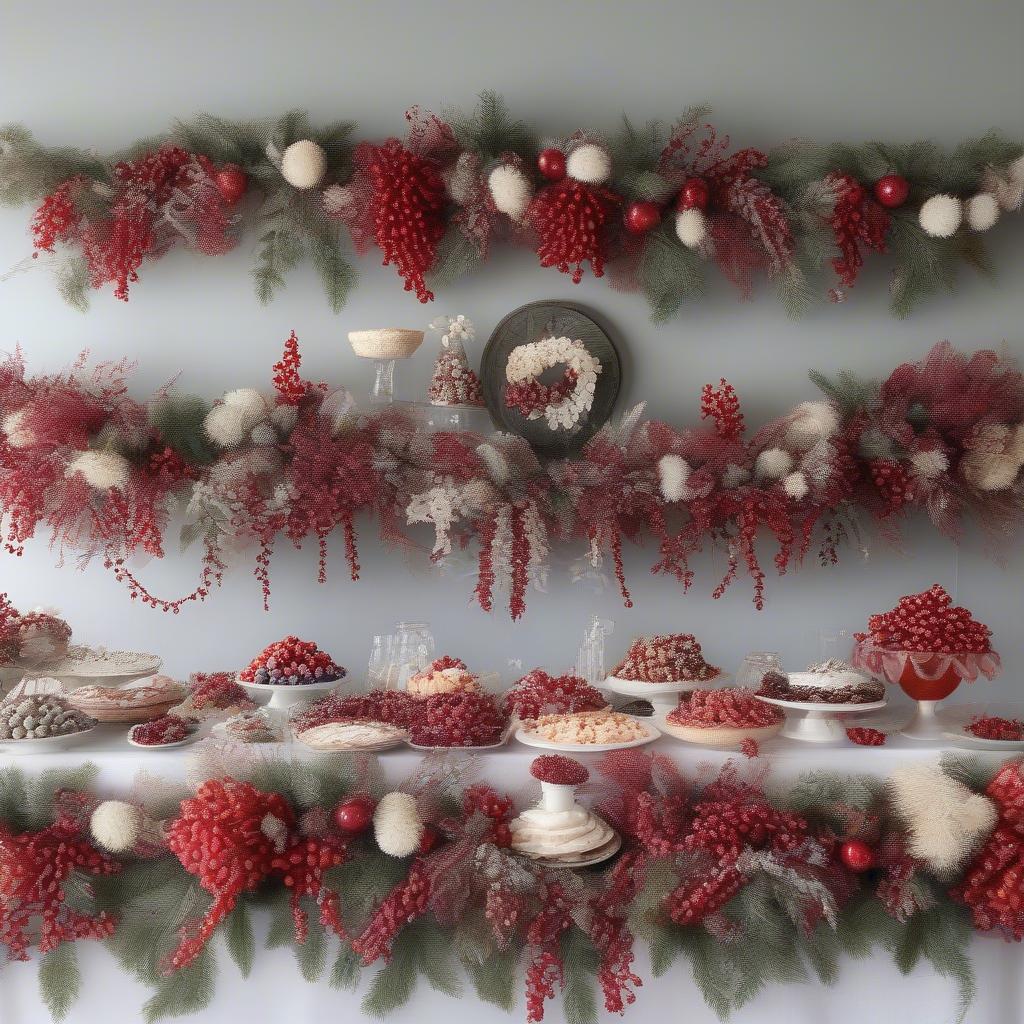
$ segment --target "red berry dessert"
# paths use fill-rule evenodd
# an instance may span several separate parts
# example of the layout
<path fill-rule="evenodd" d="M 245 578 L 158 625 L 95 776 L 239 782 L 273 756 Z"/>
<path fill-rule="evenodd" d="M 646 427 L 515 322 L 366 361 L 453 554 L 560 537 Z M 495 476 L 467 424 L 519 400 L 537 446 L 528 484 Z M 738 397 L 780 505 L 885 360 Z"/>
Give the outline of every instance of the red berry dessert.
<path fill-rule="evenodd" d="M 746 739 L 760 741 L 768 738 L 780 730 L 784 721 L 784 713 L 776 707 L 758 699 L 750 690 L 735 688 L 714 690 L 700 689 L 681 694 L 678 707 L 666 715 L 665 728 L 672 736 L 710 747 L 741 747 Z"/>
<path fill-rule="evenodd" d="M 420 746 L 441 747 L 468 747 L 493 745 L 499 743 L 509 720 L 493 695 L 474 691 L 458 691 L 430 696 L 417 700 L 410 727 L 410 738 L 413 743 Z"/>
<path fill-rule="evenodd" d="M 165 715 L 146 723 L 134 726 L 130 732 L 130 738 L 134 743 L 147 746 L 158 746 L 181 742 L 187 738 L 190 731 L 188 723 L 183 719 L 173 715 Z"/>
<path fill-rule="evenodd" d="M 378 690 L 365 695 L 347 695 L 332 694 L 291 718 L 292 731 L 297 735 L 308 730 L 336 722 L 379 722 L 405 729 L 409 726 L 414 709 L 419 703 L 404 691 Z"/>
<path fill-rule="evenodd" d="M 664 683 L 687 681 L 708 681 L 721 675 L 720 668 L 707 664 L 702 655 L 701 646 L 691 634 L 669 634 L 650 637 L 641 637 L 633 641 L 624 659 L 613 671 L 613 675 L 620 679 L 639 682 Z"/>
<path fill-rule="evenodd" d="M 530 768 L 531 775 L 539 781 L 555 785 L 577 786 L 585 784 L 589 777 L 589 771 L 584 765 L 577 761 L 562 755 L 543 755 L 534 759 Z"/>
<path fill-rule="evenodd" d="M 993 716 L 977 716 L 969 725 L 965 727 L 965 731 L 981 739 L 1005 741 L 1019 741 L 1024 740 L 1024 721 Z"/>
<path fill-rule="evenodd" d="M 294 636 L 288 636 L 266 647 L 239 676 L 242 681 L 266 685 L 304 685 L 338 680 L 346 676 L 346 670 L 334 663 L 327 653 L 319 649 L 315 643 L 301 640 Z"/>
<path fill-rule="evenodd" d="M 607 706 L 607 701 L 601 693 L 580 677 L 571 675 L 552 676 L 542 669 L 537 668 L 521 678 L 514 685 L 503 697 L 503 705 L 507 715 L 517 714 L 522 720 L 534 720 L 546 714 L 560 714 L 600 710 Z"/>

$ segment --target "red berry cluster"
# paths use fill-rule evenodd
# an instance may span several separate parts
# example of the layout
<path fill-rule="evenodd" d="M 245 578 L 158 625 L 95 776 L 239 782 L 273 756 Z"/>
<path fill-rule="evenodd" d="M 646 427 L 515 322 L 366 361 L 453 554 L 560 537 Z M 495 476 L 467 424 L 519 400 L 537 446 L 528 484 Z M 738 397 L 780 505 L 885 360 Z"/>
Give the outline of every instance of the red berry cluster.
<path fill-rule="evenodd" d="M 532 776 L 542 782 L 559 785 L 577 786 L 585 784 L 589 777 L 589 771 L 584 765 L 574 759 L 559 755 L 543 755 L 534 759 L 529 770 Z"/>
<path fill-rule="evenodd" d="M 702 390 L 701 401 L 701 418 L 713 420 L 717 434 L 724 439 L 737 440 L 742 437 L 745 429 L 744 420 L 737 394 L 733 386 L 724 378 L 720 378 L 720 387 L 716 388 L 709 384 L 705 384 Z"/>
<path fill-rule="evenodd" d="M 272 869 L 281 875 L 282 882 L 288 889 L 297 944 L 304 943 L 308 935 L 308 920 L 300 902 L 304 897 L 314 900 L 320 908 L 319 922 L 342 938 L 347 938 L 347 933 L 341 918 L 341 907 L 338 893 L 323 885 L 324 873 L 346 862 L 348 858 L 347 842 L 335 837 L 317 838 L 309 837 L 298 839 L 286 850 L 272 860 Z"/>
<path fill-rule="evenodd" d="M 83 188 L 83 179 L 76 177 L 63 182 L 50 194 L 45 197 L 32 218 L 31 227 L 36 252 L 44 251 L 52 253 L 57 242 L 67 240 L 74 234 L 81 216 L 77 208 L 74 196 Z"/>
<path fill-rule="evenodd" d="M 381 145 L 361 144 L 355 152 L 355 162 L 368 173 L 372 191 L 370 202 L 376 242 L 384 255 L 383 266 L 394 265 L 405 282 L 405 291 L 414 291 L 421 302 L 433 300 L 433 293 L 425 286 L 424 275 L 434 266 L 438 244 L 445 232 L 444 211 L 447 201 L 445 186 L 435 163 L 408 150 L 395 138 Z"/>
<path fill-rule="evenodd" d="M 116 921 L 105 912 L 92 916 L 67 906 L 65 885 L 74 873 L 105 875 L 116 873 L 121 866 L 79 838 L 78 826 L 63 818 L 41 831 L 15 835 L 0 822 L 0 945 L 7 947 L 10 960 L 26 960 L 35 935 L 40 954 L 51 952 L 62 943 L 83 939 L 105 939 L 113 933 Z"/>
<path fill-rule="evenodd" d="M 551 385 L 544 384 L 538 378 L 528 378 L 508 384 L 504 391 L 504 400 L 507 407 L 515 409 L 525 416 L 541 411 L 547 407 L 559 404 L 574 391 L 578 378 L 577 371 L 567 367 L 561 379 Z"/>
<path fill-rule="evenodd" d="M 839 253 L 831 262 L 843 286 L 848 288 L 853 287 L 864 261 L 860 246 L 862 245 L 879 253 L 886 253 L 886 237 L 890 224 L 890 217 L 883 207 L 870 198 L 862 185 L 848 175 L 835 173 L 828 176 L 825 182 L 835 190 L 837 197 L 830 223 Z"/>
<path fill-rule="evenodd" d="M 490 925 L 496 940 L 501 948 L 506 948 L 516 933 L 526 911 L 527 901 L 523 895 L 517 891 L 494 884 L 488 888 L 485 898 L 485 918 Z"/>
<path fill-rule="evenodd" d="M 855 744 L 867 746 L 881 746 L 885 744 L 887 738 L 887 734 L 877 729 L 868 727 L 851 727 L 846 729 L 846 734 L 849 740 Z"/>
<path fill-rule="evenodd" d="M 791 851 L 804 842 L 808 834 L 808 823 L 797 814 L 773 807 L 764 796 L 755 791 L 739 788 L 734 792 L 712 793 L 711 798 L 694 805 L 690 831 L 684 843 L 684 850 L 709 852 L 722 867 L 733 863 L 745 847 L 757 849 L 769 847 L 775 852 L 784 853 Z"/>
<path fill-rule="evenodd" d="M 919 594 L 904 596 L 890 612 L 869 616 L 868 632 L 855 634 L 857 640 L 890 650 L 948 653 L 984 653 L 991 650 L 989 628 L 975 620 L 966 608 L 952 605 L 952 598 L 939 584 Z"/>
<path fill-rule="evenodd" d="M 760 749 L 756 740 L 752 737 L 748 737 L 743 739 L 740 745 L 740 750 L 743 755 L 749 759 L 753 759 L 760 756 Z"/>
<path fill-rule="evenodd" d="M 729 866 L 710 875 L 690 880 L 675 888 L 666 899 L 666 906 L 670 919 L 678 925 L 690 926 L 699 924 L 718 911 L 739 892 L 745 881 L 744 877 L 735 867 Z"/>
<path fill-rule="evenodd" d="M 626 1006 L 635 1002 L 634 987 L 642 986 L 642 980 L 632 971 L 634 937 L 629 925 L 627 915 L 643 885 L 642 856 L 635 852 L 625 854 L 613 865 L 608 875 L 607 887 L 589 902 L 590 917 L 586 927 L 587 933 L 601 957 L 597 975 L 602 991 L 607 1011 L 621 1014 Z"/>
<path fill-rule="evenodd" d="M 301 362 L 297 336 L 294 329 L 285 343 L 282 360 L 273 365 L 273 383 L 281 403 L 297 407 L 308 393 L 311 386 L 309 382 L 303 380 L 298 372 Z"/>
<path fill-rule="evenodd" d="M 977 737 L 990 740 L 1019 741 L 1024 740 L 1024 721 L 993 716 L 979 716 L 974 718 L 966 728 L 966 731 Z"/>
<path fill-rule="evenodd" d="M 630 835 L 653 857 L 662 858 L 683 850 L 688 832 L 690 817 L 686 797 L 680 794 L 661 796 L 645 790 L 631 795 L 625 806 L 627 826 Z"/>
<path fill-rule="evenodd" d="M 897 513 L 907 504 L 914 500 L 913 482 L 905 467 L 899 462 L 891 459 L 877 459 L 869 461 L 868 466 L 873 484 L 886 504 L 879 514 L 879 518 L 886 518 Z"/>
<path fill-rule="evenodd" d="M 394 940 L 403 928 L 427 912 L 430 902 L 431 893 L 430 880 L 422 861 L 418 858 L 412 862 L 406 879 L 395 886 L 373 914 L 363 932 L 352 941 L 352 949 L 361 959 L 363 966 L 368 966 L 381 959 L 390 960 L 391 948 Z"/>
<path fill-rule="evenodd" d="M 1024 941 L 1024 781 L 1020 762 L 1012 762 L 1001 768 L 985 791 L 1000 808 L 995 831 L 970 864 L 962 880 L 950 893 L 952 897 L 970 907 L 975 928 L 986 931 L 998 928 L 1017 941 Z"/>
<path fill-rule="evenodd" d="M 780 709 L 756 698 L 751 690 L 740 688 L 712 690 L 697 689 L 680 695 L 678 707 L 670 712 L 667 717 L 668 721 L 681 726 L 747 728 L 760 728 L 775 725 L 785 717 Z"/>
<path fill-rule="evenodd" d="M 535 719 L 544 714 L 565 713 L 599 710 L 607 706 L 607 701 L 601 693 L 580 677 L 572 675 L 553 676 L 538 667 L 520 679 L 503 696 L 504 709 L 508 715 L 516 714 L 523 719 Z"/>
<path fill-rule="evenodd" d="M 334 663 L 327 653 L 319 649 L 315 643 L 301 640 L 295 636 L 290 635 L 266 647 L 239 676 L 244 681 L 283 685 L 309 683 L 340 679 L 346 674 L 344 669 Z"/>
<path fill-rule="evenodd" d="M 485 784 L 475 784 L 464 790 L 462 808 L 463 815 L 467 818 L 479 813 L 490 819 L 493 823 L 490 829 L 479 842 L 489 842 L 504 849 L 511 845 L 511 833 L 508 825 L 515 812 L 515 806 L 511 798 L 502 796 Z"/>
<path fill-rule="evenodd" d="M 459 670 L 464 672 L 468 672 L 468 668 L 465 662 L 461 659 L 445 654 L 431 662 L 423 674 L 430 674 L 437 673 L 449 670 Z"/>
<path fill-rule="evenodd" d="M 238 685 L 232 673 L 217 672 L 213 673 L 194 673 L 191 679 L 189 702 L 194 710 L 212 709 L 223 710 L 234 708 L 250 709 L 256 706 L 243 688 Z"/>
<path fill-rule="evenodd" d="M 706 681 L 720 675 L 720 669 L 707 663 L 703 658 L 701 646 L 692 634 L 669 634 L 638 638 L 632 642 L 623 661 L 612 671 L 615 676 L 627 680 L 656 683 L 682 681 Z"/>
<path fill-rule="evenodd" d="M 571 273 L 573 282 L 580 283 L 583 275 L 583 263 L 589 261 L 595 278 L 603 276 L 608 247 L 605 225 L 619 199 L 605 189 L 566 179 L 541 189 L 531 203 L 528 213 L 529 222 L 539 235 L 537 252 L 542 267 L 556 267 L 561 273 Z"/>
<path fill-rule="evenodd" d="M 370 721 L 387 723 L 400 728 L 407 728 L 419 702 L 405 691 L 389 690 L 377 690 L 365 695 L 344 695 L 332 694 L 291 719 L 294 732 L 301 732 L 322 725 L 338 721 Z"/>
<path fill-rule="evenodd" d="M 190 732 L 188 722 L 177 716 L 173 715 L 164 715 L 145 723 L 137 725 L 132 728 L 130 735 L 133 742 L 144 745 L 157 746 L 180 742 L 187 738 Z"/>
<path fill-rule="evenodd" d="M 421 746 L 454 747 L 484 746 L 498 743 L 508 721 L 496 699 L 490 694 L 467 691 L 431 695 L 421 699 L 410 725 L 411 741 Z"/>
<path fill-rule="evenodd" d="M 545 1002 L 554 997 L 556 990 L 564 982 L 564 967 L 560 946 L 561 935 L 572 926 L 572 901 L 563 887 L 556 882 L 546 884 L 542 893 L 542 909 L 527 925 L 525 938 L 528 946 L 528 958 L 525 980 L 528 1024 L 535 1024 L 543 1020 Z"/>

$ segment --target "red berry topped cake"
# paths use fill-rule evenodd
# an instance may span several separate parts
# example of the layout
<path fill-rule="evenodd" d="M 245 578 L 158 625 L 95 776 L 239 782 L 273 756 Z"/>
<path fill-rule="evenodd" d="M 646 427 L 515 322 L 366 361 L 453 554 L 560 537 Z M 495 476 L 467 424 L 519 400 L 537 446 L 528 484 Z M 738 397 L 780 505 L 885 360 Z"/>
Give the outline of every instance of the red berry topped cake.
<path fill-rule="evenodd" d="M 347 671 L 336 663 L 314 643 L 301 640 L 294 636 L 287 636 L 264 649 L 239 676 L 242 681 L 266 685 L 302 685 L 331 682 L 343 678 Z"/>
<path fill-rule="evenodd" d="M 662 683 L 689 681 L 708 681 L 722 674 L 720 668 L 708 664 L 703 658 L 701 646 L 691 634 L 668 634 L 649 637 L 641 637 L 633 641 L 624 659 L 613 671 L 613 675 L 620 679 L 639 682 Z"/>
<path fill-rule="evenodd" d="M 418 701 L 410 726 L 410 741 L 420 746 L 445 747 L 465 747 L 488 746 L 500 742 L 508 721 L 497 700 L 490 694 L 468 690 L 436 694 Z"/>
<path fill-rule="evenodd" d="M 599 710 L 605 708 L 608 703 L 601 693 L 580 677 L 571 675 L 552 676 L 542 669 L 537 668 L 521 678 L 514 685 L 503 697 L 503 703 L 507 714 L 515 714 L 524 720 L 534 720 L 545 714 L 557 714 Z"/>
<path fill-rule="evenodd" d="M 446 655 L 435 660 L 424 669 L 410 677 L 407 682 L 407 689 L 410 694 L 421 697 L 438 694 L 453 693 L 461 691 L 478 691 L 480 687 L 477 677 L 469 671 L 465 663 L 460 659 Z"/>
<path fill-rule="evenodd" d="M 952 605 L 952 599 L 942 586 L 935 584 L 926 591 L 915 595 L 904 596 L 891 611 L 869 617 L 867 632 L 855 634 L 856 639 L 863 644 L 890 650 L 943 653 L 950 654 L 965 653 L 984 654 L 991 650 L 991 629 L 975 620 L 966 608 Z"/>
<path fill-rule="evenodd" d="M 745 739 L 761 740 L 781 730 L 785 714 L 776 707 L 758 699 L 750 690 L 740 688 L 716 689 L 700 689 L 681 694 L 678 707 L 666 715 L 666 729 L 670 734 L 691 742 L 713 747 L 739 747 Z"/>

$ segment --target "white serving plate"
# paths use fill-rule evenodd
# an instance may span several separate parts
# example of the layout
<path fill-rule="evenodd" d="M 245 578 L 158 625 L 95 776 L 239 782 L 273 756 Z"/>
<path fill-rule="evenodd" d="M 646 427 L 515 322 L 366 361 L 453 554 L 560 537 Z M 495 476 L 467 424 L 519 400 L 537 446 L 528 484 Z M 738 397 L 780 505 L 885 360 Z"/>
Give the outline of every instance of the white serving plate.
<path fill-rule="evenodd" d="M 558 743 L 551 742 L 533 734 L 524 726 L 520 726 L 515 733 L 515 738 L 525 745 L 538 748 L 564 752 L 583 753 L 589 752 L 596 753 L 642 746 L 652 742 L 658 738 L 661 734 L 659 730 L 648 722 L 638 720 L 638 724 L 642 725 L 647 732 L 647 737 L 626 742 L 606 744 L 580 744 Z"/>
<path fill-rule="evenodd" d="M 801 702 L 761 696 L 755 694 L 758 699 L 785 709 L 807 712 L 820 712 L 828 714 L 835 712 L 842 713 L 851 713 L 859 711 L 868 712 L 878 710 L 887 706 L 887 700 L 856 704 L 828 704 L 821 702 Z"/>
<path fill-rule="evenodd" d="M 292 732 L 294 739 L 308 749 L 317 753 L 343 753 L 378 752 L 388 750 L 409 742 L 407 734 L 399 735 L 372 745 L 350 746 L 339 745 L 331 746 L 315 745 L 309 744 L 302 738 L 303 734 Z"/>
<path fill-rule="evenodd" d="M 248 691 L 259 704 L 270 709 L 289 709 L 301 704 L 314 702 L 325 694 L 343 685 L 345 677 L 327 682 L 319 682 L 291 685 L 265 684 L 244 681 L 237 675 L 236 680 L 241 687 Z"/>
<path fill-rule="evenodd" d="M 771 739 L 782 732 L 784 725 L 783 720 L 768 726 L 733 729 L 725 731 L 726 727 L 714 726 L 706 728 L 677 726 L 663 716 L 659 717 L 658 726 L 664 733 L 682 742 L 711 749 L 739 749 L 745 740 L 752 739 L 759 744 Z M 713 734 L 724 737 L 723 742 L 709 742 L 707 737 Z M 702 731 L 708 735 L 701 736 Z"/>
<path fill-rule="evenodd" d="M 622 839 L 619 833 L 615 832 L 613 838 L 597 850 L 577 860 L 570 861 L 562 860 L 551 860 L 528 857 L 524 854 L 519 854 L 538 866 L 550 869 L 575 869 L 587 867 L 603 863 L 615 855 L 622 848 Z"/>
<path fill-rule="evenodd" d="M 1024 740 L 995 740 L 978 737 L 966 732 L 959 732 L 950 730 L 942 732 L 942 738 L 947 740 L 958 746 L 970 749 L 991 750 L 1000 750 L 1011 752 L 1024 750 Z"/>
<path fill-rule="evenodd" d="M 610 674 L 600 686 L 620 695 L 648 700 L 656 711 L 667 711 L 677 706 L 679 694 L 705 688 L 717 688 L 731 680 L 725 672 L 709 680 L 689 680 L 660 683 L 651 683 L 624 679 Z"/>
<path fill-rule="evenodd" d="M 29 754 L 60 750 L 73 745 L 78 739 L 95 731 L 98 726 L 94 726 L 87 729 L 64 736 L 11 740 L 0 740 L 0 751 L 13 753 L 17 752 Z"/>
<path fill-rule="evenodd" d="M 197 734 L 192 733 L 182 740 L 170 743 L 156 744 L 144 744 L 134 741 L 129 734 L 127 738 L 128 744 L 133 747 L 150 751 L 163 750 L 170 749 L 187 745 L 195 741 Z"/>

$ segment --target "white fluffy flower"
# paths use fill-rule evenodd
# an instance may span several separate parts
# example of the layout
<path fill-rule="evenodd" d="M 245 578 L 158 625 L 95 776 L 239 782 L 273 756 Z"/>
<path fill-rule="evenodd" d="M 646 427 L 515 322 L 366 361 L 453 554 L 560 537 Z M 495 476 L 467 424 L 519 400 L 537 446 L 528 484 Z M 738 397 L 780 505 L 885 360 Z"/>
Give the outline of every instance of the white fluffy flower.
<path fill-rule="evenodd" d="M 975 231 L 985 231 L 990 229 L 997 223 L 1000 213 L 999 205 L 995 197 L 987 192 L 982 192 L 971 197 L 966 201 L 964 209 L 965 220 L 970 228 Z"/>
<path fill-rule="evenodd" d="M 95 842 L 111 853 L 124 853 L 133 848 L 142 836 L 148 820 L 143 810 L 134 804 L 120 801 L 108 800 L 99 804 L 92 813 L 90 820 L 90 832 Z"/>
<path fill-rule="evenodd" d="M 274 406 L 270 414 L 270 421 L 277 430 L 283 434 L 289 434 L 294 427 L 298 417 L 298 408 L 294 405 L 283 403 L 279 403 Z"/>
<path fill-rule="evenodd" d="M 502 213 L 517 221 L 522 221 L 532 197 L 532 186 L 530 181 L 522 171 L 515 164 L 503 163 L 494 168 L 488 176 L 488 186 L 496 208 Z"/>
<path fill-rule="evenodd" d="M 686 488 L 686 483 L 691 470 L 687 462 L 677 454 L 670 453 L 665 455 L 659 460 L 658 467 L 659 480 L 661 493 L 667 502 L 677 502 L 683 498 Z"/>
<path fill-rule="evenodd" d="M 589 184 L 602 184 L 610 178 L 612 166 L 609 152 L 602 146 L 592 143 L 585 143 L 572 150 L 567 157 L 566 172 L 568 176 L 578 181 Z"/>
<path fill-rule="evenodd" d="M 103 491 L 114 489 L 125 490 L 130 478 L 131 465 L 125 457 L 113 451 L 97 450 L 81 452 L 69 462 L 66 472 L 67 477 L 79 472 L 91 488 Z"/>
<path fill-rule="evenodd" d="M 375 810 L 373 819 L 376 842 L 383 853 L 396 857 L 406 857 L 417 851 L 421 841 L 424 827 L 414 796 L 401 792 L 391 792 L 381 798 Z"/>
<path fill-rule="evenodd" d="M 36 439 L 34 433 L 26 428 L 24 424 L 26 410 L 20 409 L 9 414 L 2 420 L 2 430 L 12 448 L 27 448 L 34 444 Z"/>
<path fill-rule="evenodd" d="M 959 463 L 959 472 L 973 486 L 982 491 L 999 491 L 1008 489 L 1013 485 L 1024 464 L 1024 425 L 1011 426 L 1007 424 L 985 424 L 968 440 L 965 452 Z"/>
<path fill-rule="evenodd" d="M 220 403 L 214 406 L 207 415 L 204 421 L 204 429 L 208 437 L 219 447 L 224 449 L 238 447 L 247 439 L 255 426 L 268 418 L 271 412 L 269 404 L 262 394 L 254 389 L 245 388 L 228 392 L 223 397 Z"/>
<path fill-rule="evenodd" d="M 800 470 L 789 474 L 783 479 L 783 487 L 787 495 L 796 500 L 801 500 L 809 493 L 809 486 L 806 476 Z"/>
<path fill-rule="evenodd" d="M 759 476 L 766 477 L 770 479 L 781 479 L 789 474 L 793 468 L 793 456 L 787 451 L 780 448 L 770 448 L 762 451 L 757 457 L 755 464 L 755 470 Z"/>
<path fill-rule="evenodd" d="M 916 475 L 926 479 L 936 479 L 949 470 L 949 460 L 946 454 L 940 449 L 927 450 L 915 452 L 910 458 Z"/>
<path fill-rule="evenodd" d="M 820 440 L 837 435 L 840 428 L 840 419 L 838 411 L 832 403 L 827 401 L 810 401 L 799 404 L 795 409 L 785 435 L 786 443 L 795 449 L 805 451 L 811 448 Z"/>
<path fill-rule="evenodd" d="M 904 766 L 895 770 L 888 781 L 895 807 L 907 824 L 910 835 L 909 853 L 922 859 L 941 875 L 951 875 L 965 863 L 990 834 L 996 822 L 997 810 L 992 801 L 949 776 L 936 764 Z"/>
<path fill-rule="evenodd" d="M 938 194 L 925 201 L 919 212 L 919 223 L 924 232 L 930 236 L 940 238 L 948 238 L 954 235 L 959 228 L 963 218 L 963 204 L 959 198 L 948 194 Z"/>
<path fill-rule="evenodd" d="M 305 190 L 313 188 L 320 184 L 326 174 L 327 164 L 326 154 L 321 146 L 312 140 L 300 140 L 288 146 L 282 155 L 280 171 L 285 180 L 296 189 Z"/>
<path fill-rule="evenodd" d="M 700 209 L 693 208 L 677 212 L 675 219 L 675 231 L 680 242 L 689 249 L 698 249 L 704 242 L 708 233 L 707 220 L 704 214 Z"/>

